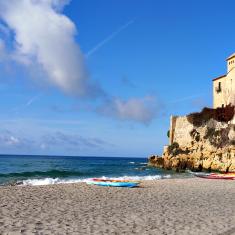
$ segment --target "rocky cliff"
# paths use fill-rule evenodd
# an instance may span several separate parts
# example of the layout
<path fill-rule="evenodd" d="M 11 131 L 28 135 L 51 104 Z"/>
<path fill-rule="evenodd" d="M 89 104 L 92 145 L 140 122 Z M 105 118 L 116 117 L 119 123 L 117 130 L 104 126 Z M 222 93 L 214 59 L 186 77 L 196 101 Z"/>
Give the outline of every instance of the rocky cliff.
<path fill-rule="evenodd" d="M 173 169 L 177 171 L 181 171 L 188 169 L 199 171 L 203 169 L 208 170 L 214 170 L 224 172 L 235 172 L 235 135 L 234 112 L 234 107 L 229 106 L 223 109 L 214 110 L 205 108 L 201 113 L 196 113 L 181 117 L 171 117 L 171 123 L 169 133 L 169 138 L 170 144 L 164 148 L 164 151 L 161 157 L 153 155 L 149 159 L 149 165 L 167 169 Z"/>

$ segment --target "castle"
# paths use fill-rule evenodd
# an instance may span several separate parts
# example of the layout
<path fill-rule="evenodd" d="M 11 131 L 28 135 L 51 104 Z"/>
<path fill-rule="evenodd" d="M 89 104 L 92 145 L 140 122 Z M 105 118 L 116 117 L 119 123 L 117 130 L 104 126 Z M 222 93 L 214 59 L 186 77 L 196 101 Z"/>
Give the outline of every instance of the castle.
<path fill-rule="evenodd" d="M 212 170 L 224 172 L 235 172 L 235 117 L 234 113 L 235 97 L 235 53 L 227 58 L 227 73 L 224 75 L 213 79 L 213 109 L 205 108 L 199 113 L 193 113 L 183 116 L 171 116 L 169 130 L 167 134 L 169 138 L 169 145 L 165 146 L 161 157 L 154 155 L 149 158 L 149 165 L 166 169 L 174 169 L 178 171 L 189 169 L 199 171 L 203 169 L 208 170 Z"/>
<path fill-rule="evenodd" d="M 213 108 L 224 107 L 230 104 L 235 105 L 235 53 L 233 54 L 227 58 L 227 72 L 226 74 L 221 76 L 214 79 L 213 80 Z"/>

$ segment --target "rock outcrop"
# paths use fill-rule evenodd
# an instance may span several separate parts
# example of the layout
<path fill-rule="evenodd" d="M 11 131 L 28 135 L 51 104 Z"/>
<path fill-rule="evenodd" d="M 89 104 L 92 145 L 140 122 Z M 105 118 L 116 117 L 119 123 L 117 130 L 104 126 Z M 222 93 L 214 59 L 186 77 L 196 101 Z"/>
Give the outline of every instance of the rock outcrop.
<path fill-rule="evenodd" d="M 170 145 L 165 147 L 162 156 L 156 156 L 154 155 L 149 157 L 149 165 L 161 168 L 179 171 L 183 171 L 186 169 L 190 169 L 195 171 L 208 170 L 213 170 L 223 172 L 235 172 L 235 135 L 234 112 L 229 120 L 223 120 L 221 121 L 207 113 L 206 117 L 201 111 L 202 113 L 192 114 L 182 117 L 171 117 L 171 125 L 169 137 L 170 137 Z"/>

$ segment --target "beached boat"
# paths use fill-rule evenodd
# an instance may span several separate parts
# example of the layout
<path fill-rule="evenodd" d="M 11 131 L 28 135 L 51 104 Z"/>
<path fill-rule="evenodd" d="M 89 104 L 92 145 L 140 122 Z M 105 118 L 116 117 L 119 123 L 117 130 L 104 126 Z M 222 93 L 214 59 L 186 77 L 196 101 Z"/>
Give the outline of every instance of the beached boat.
<path fill-rule="evenodd" d="M 193 175 L 200 178 L 211 179 L 220 179 L 231 180 L 235 180 L 235 173 L 223 173 L 225 174 L 221 173 L 198 173 L 192 172 Z"/>
<path fill-rule="evenodd" d="M 88 184 L 96 185 L 100 186 L 117 187 L 129 187 L 129 188 L 138 186 L 139 184 L 139 182 L 127 180 L 110 179 L 103 179 L 95 178 L 93 179 L 92 179 L 86 182 Z"/>

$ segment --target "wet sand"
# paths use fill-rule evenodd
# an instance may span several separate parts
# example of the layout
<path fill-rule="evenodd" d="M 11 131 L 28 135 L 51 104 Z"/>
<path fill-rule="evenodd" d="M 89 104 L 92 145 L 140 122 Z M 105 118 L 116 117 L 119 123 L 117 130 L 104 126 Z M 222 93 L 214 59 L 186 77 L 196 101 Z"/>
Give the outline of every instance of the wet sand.
<path fill-rule="evenodd" d="M 205 235 L 209 234 L 228 235 L 235 234 L 235 181 L 209 180 L 196 178 L 192 179 L 169 179 L 143 182 L 139 188 L 108 188 L 91 185 L 87 185 L 83 183 L 77 184 L 66 184 L 42 186 L 22 186 L 0 187 L 0 234 L 111 234 L 152 234 L 156 235 L 165 234 L 201 234 Z"/>

